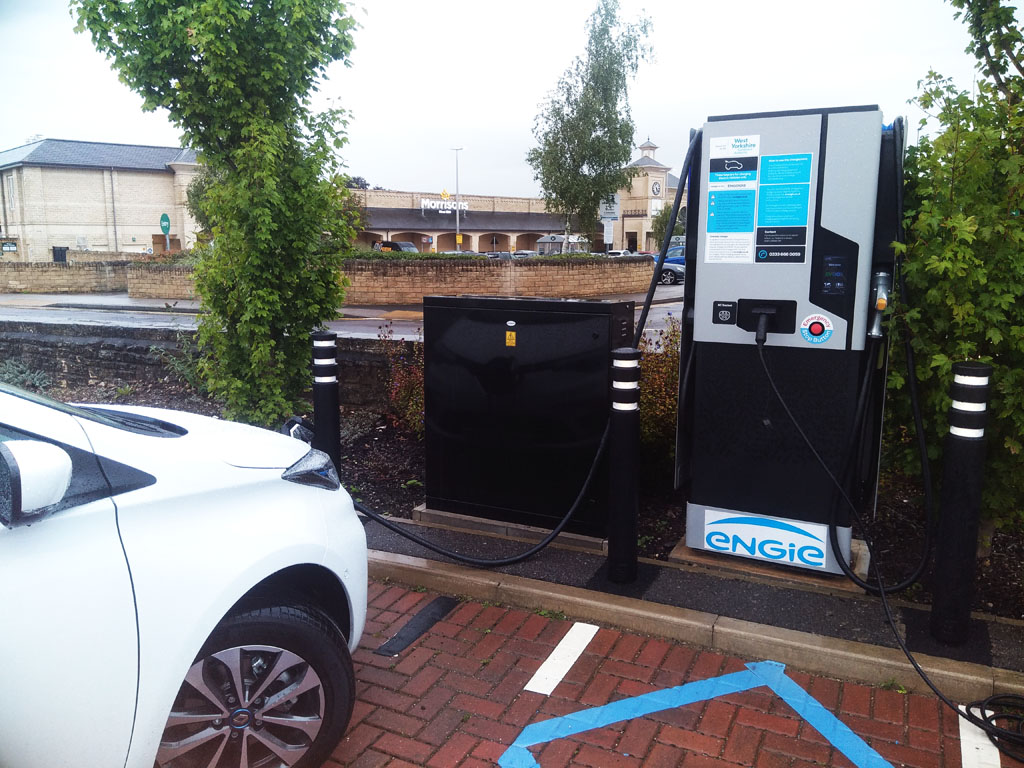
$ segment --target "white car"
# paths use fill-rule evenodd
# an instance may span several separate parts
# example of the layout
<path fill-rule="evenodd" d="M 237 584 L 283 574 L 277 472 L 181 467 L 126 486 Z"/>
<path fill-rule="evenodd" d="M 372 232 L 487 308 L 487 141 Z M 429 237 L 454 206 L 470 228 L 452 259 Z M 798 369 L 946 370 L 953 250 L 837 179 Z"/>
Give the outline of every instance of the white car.
<path fill-rule="evenodd" d="M 363 528 L 326 455 L 291 437 L 226 421 L 161 409 L 101 406 L 71 407 L 0 383 L 0 765 L 21 768 L 178 768 L 189 766 L 246 768 L 320 765 L 341 738 L 352 711 L 355 687 L 351 657 L 364 627 L 367 593 L 367 552 Z"/>
<path fill-rule="evenodd" d="M 613 258 L 626 257 L 631 255 L 631 252 L 628 250 L 608 250 L 605 255 L 609 258 Z"/>

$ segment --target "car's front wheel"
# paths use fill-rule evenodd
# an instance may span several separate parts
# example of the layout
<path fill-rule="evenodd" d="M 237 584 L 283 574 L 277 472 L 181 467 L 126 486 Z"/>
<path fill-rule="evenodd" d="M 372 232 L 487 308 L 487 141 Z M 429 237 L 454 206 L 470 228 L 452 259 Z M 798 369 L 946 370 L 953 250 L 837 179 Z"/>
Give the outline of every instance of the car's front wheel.
<path fill-rule="evenodd" d="M 307 606 L 280 606 L 247 611 L 226 618 L 215 630 L 201 650 L 182 683 L 162 735 L 156 765 L 161 768 L 307 768 L 321 765 L 341 738 L 352 714 L 355 688 L 352 662 L 343 636 L 326 616 Z"/>
<path fill-rule="evenodd" d="M 674 271 L 667 269 L 663 269 L 660 276 L 660 283 L 664 285 L 673 285 L 677 283 L 677 276 Z"/>

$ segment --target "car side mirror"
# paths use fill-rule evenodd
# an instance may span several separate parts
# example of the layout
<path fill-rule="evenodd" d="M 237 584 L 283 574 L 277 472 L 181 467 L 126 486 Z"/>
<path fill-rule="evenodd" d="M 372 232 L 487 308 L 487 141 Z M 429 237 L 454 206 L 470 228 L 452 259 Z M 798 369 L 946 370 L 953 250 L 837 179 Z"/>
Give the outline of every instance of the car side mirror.
<path fill-rule="evenodd" d="M 40 511 L 60 501 L 64 496 L 70 483 L 72 471 L 72 462 L 68 453 L 58 446 L 45 442 L 29 440 L 0 441 L 0 524 L 9 528 L 32 522 Z"/>

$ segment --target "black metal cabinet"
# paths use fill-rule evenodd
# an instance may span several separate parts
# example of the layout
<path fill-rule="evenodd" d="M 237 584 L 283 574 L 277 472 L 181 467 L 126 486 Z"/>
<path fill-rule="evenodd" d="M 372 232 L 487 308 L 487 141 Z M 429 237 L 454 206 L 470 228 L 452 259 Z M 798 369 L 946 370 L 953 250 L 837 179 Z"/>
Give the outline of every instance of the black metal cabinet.
<path fill-rule="evenodd" d="M 426 497 L 428 508 L 552 528 L 573 504 L 594 459 L 610 409 L 610 350 L 632 344 L 633 303 L 522 298 L 429 296 L 424 298 L 426 469 Z M 568 530 L 602 536 L 606 517 L 603 471 L 599 473 L 592 491 L 570 524 Z"/>

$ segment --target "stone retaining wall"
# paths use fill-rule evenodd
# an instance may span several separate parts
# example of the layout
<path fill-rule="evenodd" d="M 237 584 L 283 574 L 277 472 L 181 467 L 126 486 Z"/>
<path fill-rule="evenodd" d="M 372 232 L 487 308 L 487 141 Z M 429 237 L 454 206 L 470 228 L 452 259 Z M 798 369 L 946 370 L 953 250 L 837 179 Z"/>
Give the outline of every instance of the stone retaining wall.
<path fill-rule="evenodd" d="M 127 261 L 99 261 L 94 263 L 73 264 L 46 262 L 0 262 L 0 292 L 53 293 L 86 293 L 123 292 L 128 289 L 126 274 Z"/>
<path fill-rule="evenodd" d="M 555 261 L 523 260 L 352 260 L 345 262 L 343 269 L 351 284 L 346 291 L 346 305 L 418 305 L 426 294 L 473 294 L 562 298 L 577 298 L 646 292 L 653 270 L 653 261 L 645 256 L 611 260 L 569 259 Z M 0 292 L 59 293 L 82 293 L 127 291 L 132 298 L 196 299 L 191 267 L 122 261 L 82 261 L 67 264 L 12 262 L 0 262 Z"/>
<path fill-rule="evenodd" d="M 555 261 L 523 260 L 380 260 L 354 260 L 346 262 L 342 270 L 352 283 L 346 290 L 346 305 L 366 305 L 419 304 L 425 294 L 484 294 L 510 296 L 537 296 L 557 298 L 576 298 L 644 292 L 649 288 L 654 263 L 648 256 L 612 260 L 570 259 Z"/>
<path fill-rule="evenodd" d="M 162 360 L 168 355 L 179 355 L 181 343 L 190 343 L 191 333 L 169 329 L 96 326 L 6 321 L 0 321 L 0 360 L 17 360 L 34 370 L 45 372 L 55 386 L 81 386 L 104 382 L 114 387 L 143 382 L 158 382 L 173 374 Z M 383 409 L 386 404 L 387 359 L 381 347 L 385 342 L 373 339 L 338 338 L 339 398 L 342 405 Z M 391 341 L 387 344 L 410 344 L 414 342 Z"/>
<path fill-rule="evenodd" d="M 191 267 L 167 265 L 133 263 L 127 266 L 126 280 L 128 293 L 131 298 L 186 299 L 196 299 Z"/>

